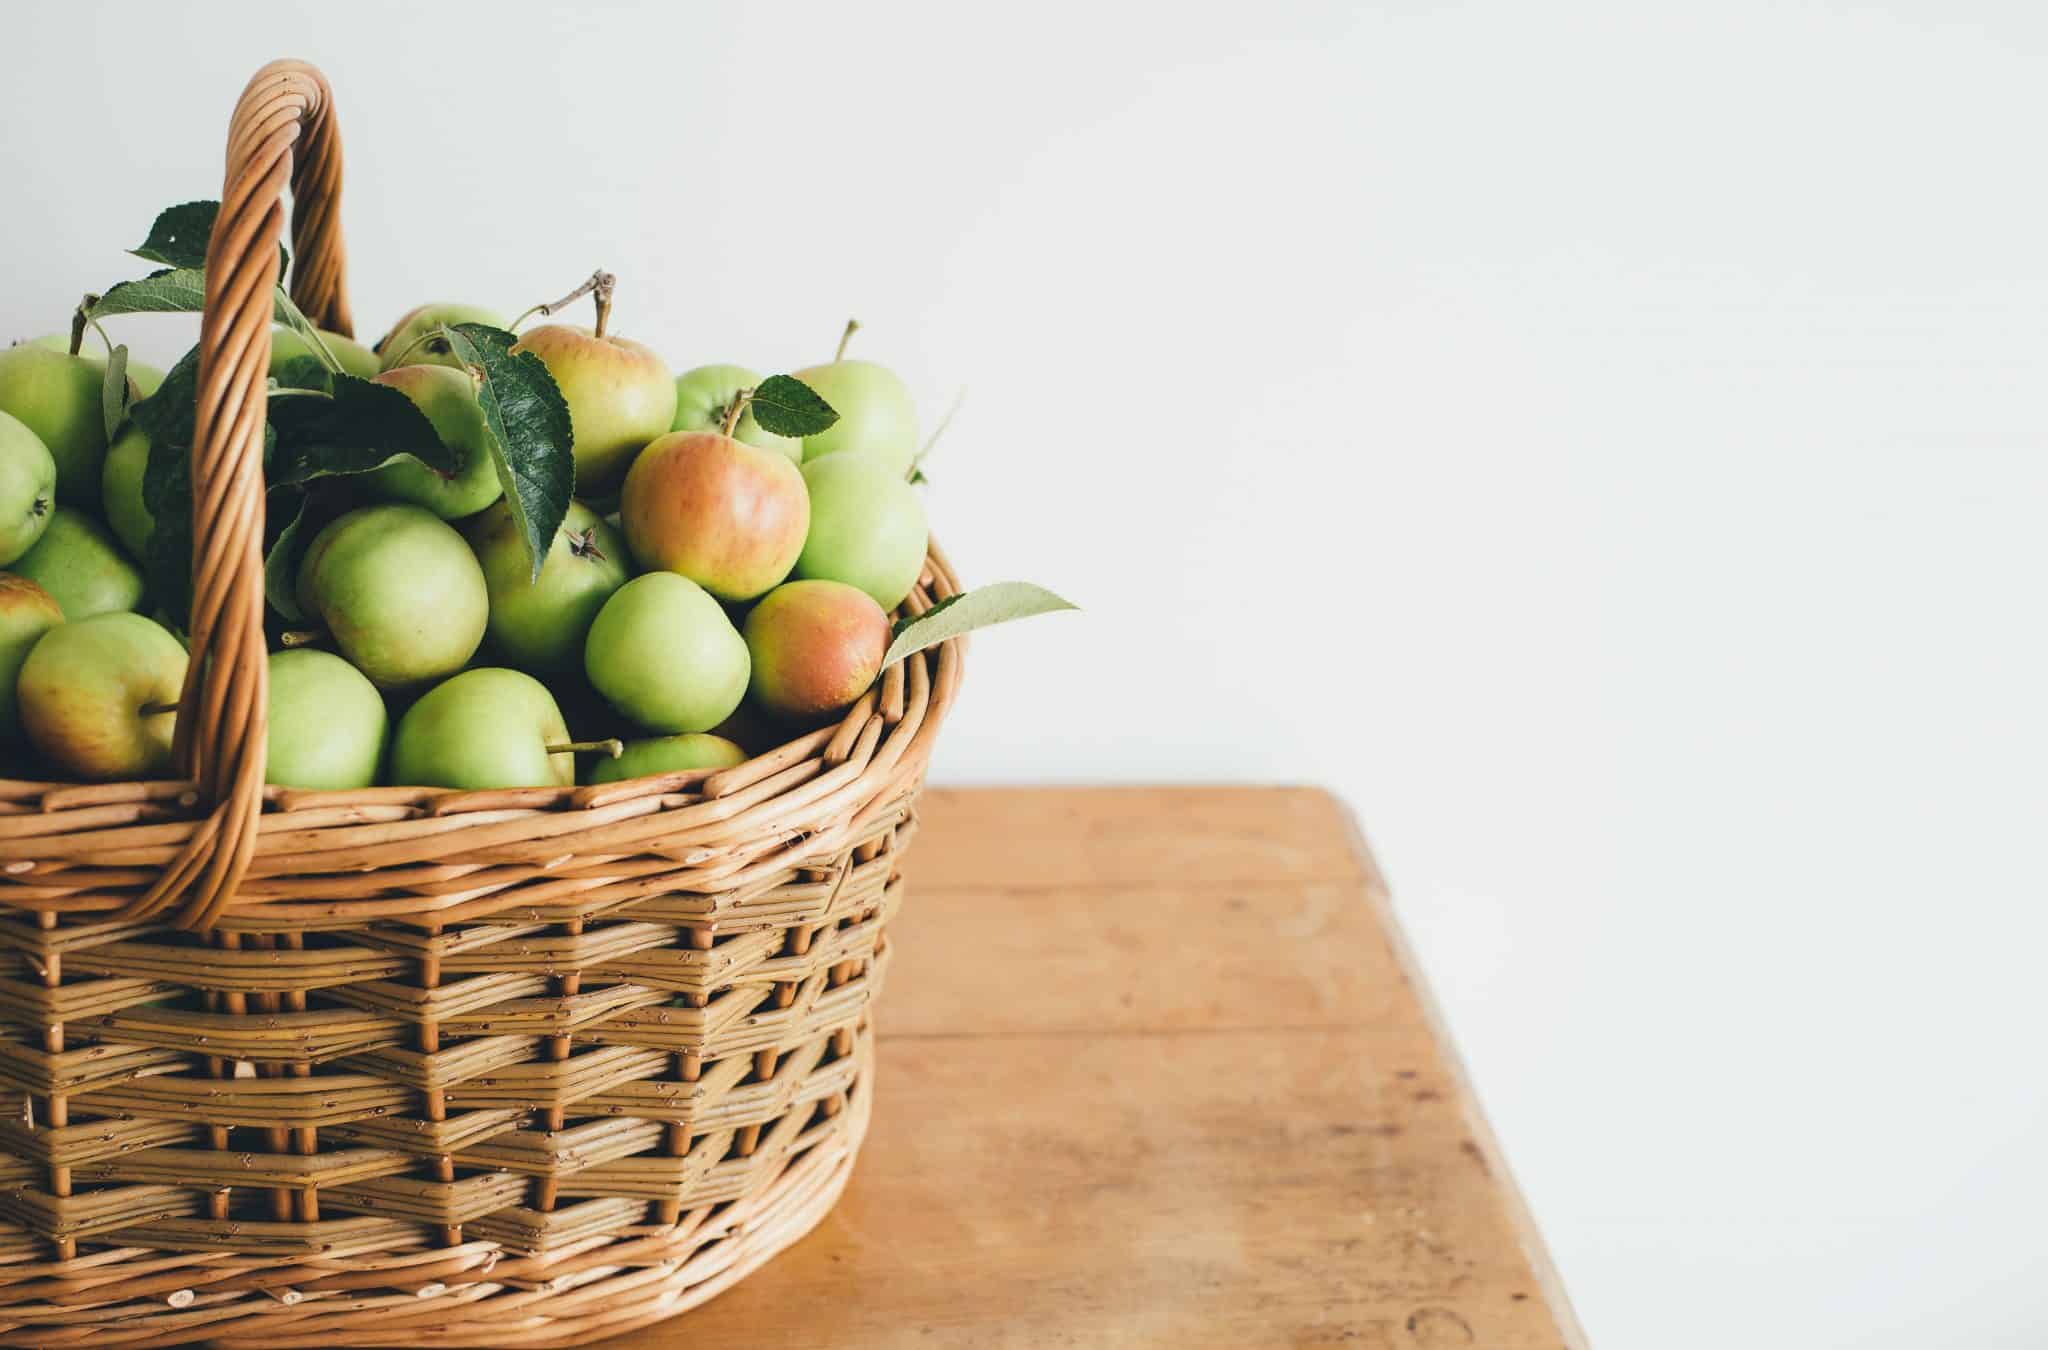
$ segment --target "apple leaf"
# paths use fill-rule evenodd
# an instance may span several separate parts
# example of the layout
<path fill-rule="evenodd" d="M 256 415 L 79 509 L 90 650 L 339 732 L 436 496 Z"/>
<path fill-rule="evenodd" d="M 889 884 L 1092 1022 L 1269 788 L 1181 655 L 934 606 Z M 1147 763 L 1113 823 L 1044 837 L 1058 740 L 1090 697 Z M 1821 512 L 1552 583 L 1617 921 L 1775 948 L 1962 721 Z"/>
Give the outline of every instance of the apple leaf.
<path fill-rule="evenodd" d="M 438 330 L 476 382 L 478 400 L 491 435 L 492 456 L 508 507 L 526 547 L 533 579 L 537 579 L 574 492 L 573 428 L 569 408 L 544 362 L 531 352 L 512 353 L 516 335 L 484 324 L 464 323 Z"/>
<path fill-rule="evenodd" d="M 902 619 L 895 625 L 893 640 L 885 656 L 884 667 L 917 652 L 971 631 L 1043 613 L 1079 608 L 1046 589 L 1024 582 L 1001 582 L 983 586 L 939 602 L 923 614 Z"/>
<path fill-rule="evenodd" d="M 284 390 L 332 394 L 335 372 L 330 371 L 316 356 L 306 354 L 289 358 L 274 368 L 271 377 L 273 391 Z"/>
<path fill-rule="evenodd" d="M 758 424 L 771 433 L 787 437 L 804 437 L 818 434 L 828 429 L 839 420 L 839 415 L 828 402 L 801 381 L 786 375 L 769 376 L 755 389 L 749 406 Z"/>
<path fill-rule="evenodd" d="M 168 268 L 152 273 L 143 279 L 120 282 L 98 297 L 87 310 L 88 317 L 95 320 L 114 315 L 134 313 L 155 313 L 200 312 L 204 307 L 204 272 L 198 268 Z"/>
<path fill-rule="evenodd" d="M 331 396 L 307 391 L 305 396 L 270 399 L 267 415 L 276 432 L 275 448 L 266 458 L 266 479 L 272 486 L 299 483 L 325 476 L 370 471 L 406 453 L 438 471 L 451 474 L 461 466 L 458 455 L 444 446 L 426 416 L 398 389 L 352 375 L 333 374 Z"/>
<path fill-rule="evenodd" d="M 118 344 L 110 350 L 105 366 L 102 384 L 101 399 L 106 439 L 111 443 L 128 412 L 129 386 L 127 377 L 128 349 L 125 344 Z"/>
<path fill-rule="evenodd" d="M 131 415 L 150 441 L 143 483 L 144 502 L 154 522 L 143 560 L 153 589 L 167 610 L 181 622 L 189 607 L 191 555 L 191 457 L 196 405 L 198 352 L 196 345 L 171 368 L 157 392 L 134 406 Z"/>
<path fill-rule="evenodd" d="M 288 488 L 274 488 L 267 495 L 266 516 L 273 522 L 283 518 L 285 522 L 265 558 L 265 593 L 269 604 L 290 622 L 305 622 L 306 616 L 297 601 L 296 575 L 300 552 L 300 536 L 306 513 L 307 497 L 305 493 Z"/>
<path fill-rule="evenodd" d="M 220 207 L 219 201 L 206 200 L 189 202 L 167 208 L 158 214 L 144 243 L 129 251 L 135 256 L 173 268 L 203 268 L 211 235 Z M 289 254 L 280 243 L 280 271 L 289 264 Z"/>

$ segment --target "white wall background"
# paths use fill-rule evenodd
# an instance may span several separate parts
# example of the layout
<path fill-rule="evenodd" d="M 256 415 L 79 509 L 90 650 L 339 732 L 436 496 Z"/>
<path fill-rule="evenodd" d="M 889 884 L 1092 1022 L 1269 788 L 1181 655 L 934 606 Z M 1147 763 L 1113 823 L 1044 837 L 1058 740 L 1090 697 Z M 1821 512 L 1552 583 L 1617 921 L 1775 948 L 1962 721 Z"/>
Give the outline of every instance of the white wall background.
<path fill-rule="evenodd" d="M 1594 1341 L 1610 1347 L 2039 1347 L 2048 1336 L 2039 1212 L 2048 1193 L 2044 867 L 2048 194 L 2042 187 L 2048 21 L 2029 5 L 1481 4 L 587 6 L 73 4 L 10 12 L 0 48 L 0 333 L 58 329 L 80 292 L 115 279 L 158 205 L 218 193 L 223 127 L 240 84 L 266 57 L 303 55 L 333 76 L 351 165 L 345 213 L 362 327 L 431 297 L 524 308 L 605 264 L 623 277 L 617 324 L 684 364 L 736 359 L 775 369 L 823 359 L 849 312 L 937 415 L 963 383 L 970 398 L 933 464 L 935 519 L 970 579 L 1023 575 L 1067 591 L 1089 612 L 985 638 L 940 768 L 949 781 L 1268 779 L 1326 782 L 1357 806 Z M 134 320 L 127 333 L 168 362 L 179 321 Z"/>

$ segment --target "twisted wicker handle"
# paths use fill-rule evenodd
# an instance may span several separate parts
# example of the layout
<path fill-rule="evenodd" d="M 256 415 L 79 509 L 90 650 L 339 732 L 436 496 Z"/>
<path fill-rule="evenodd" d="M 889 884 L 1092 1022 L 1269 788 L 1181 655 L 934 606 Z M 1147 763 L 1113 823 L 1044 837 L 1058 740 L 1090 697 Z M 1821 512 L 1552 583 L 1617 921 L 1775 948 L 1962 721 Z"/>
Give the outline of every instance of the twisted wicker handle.
<path fill-rule="evenodd" d="M 248 84 L 231 118 L 222 203 L 208 247 L 192 468 L 193 540 L 192 655 L 175 726 L 179 772 L 193 779 L 209 814 L 154 885 L 129 908 L 128 918 L 148 917 L 175 906 L 181 927 L 206 928 L 218 918 L 247 870 L 255 848 L 265 773 L 267 714 L 267 654 L 264 635 L 262 451 L 283 194 L 288 184 L 293 198 L 293 298 L 316 325 L 348 335 L 353 327 L 344 293 L 345 264 L 338 219 L 342 159 L 329 86 L 318 70 L 300 61 L 267 64 Z"/>

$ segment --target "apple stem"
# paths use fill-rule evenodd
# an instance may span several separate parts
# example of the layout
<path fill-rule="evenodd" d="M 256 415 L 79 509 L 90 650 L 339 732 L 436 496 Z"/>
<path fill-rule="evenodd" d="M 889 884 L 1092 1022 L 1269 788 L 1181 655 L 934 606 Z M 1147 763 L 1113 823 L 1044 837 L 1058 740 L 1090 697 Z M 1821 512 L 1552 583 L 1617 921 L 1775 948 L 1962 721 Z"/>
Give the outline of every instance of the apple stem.
<path fill-rule="evenodd" d="M 88 293 L 82 300 L 74 313 L 70 331 L 69 354 L 74 357 L 79 355 L 89 318 L 89 309 L 100 297 Z"/>
<path fill-rule="evenodd" d="M 167 714 L 176 713 L 179 708 L 179 704 L 175 702 L 160 702 L 152 701 L 142 705 L 139 711 L 139 716 L 147 718 Z"/>
<path fill-rule="evenodd" d="M 598 316 L 596 335 L 602 338 L 609 313 L 611 295 L 616 279 L 607 271 L 599 269 L 568 294 L 554 301 L 533 306 L 513 320 L 508 331 L 516 331 L 525 322 L 536 315 L 546 317 L 554 314 L 588 295 L 595 293 L 597 297 Z"/>
<path fill-rule="evenodd" d="M 604 753 L 608 758 L 617 759 L 623 754 L 624 744 L 619 738 L 607 738 L 599 740 L 571 742 L 546 745 L 544 748 L 549 755 L 564 753 Z"/>
<path fill-rule="evenodd" d="M 743 389 L 735 395 L 725 413 L 721 427 L 721 434 L 727 437 L 732 437 L 745 409 L 752 399 L 754 393 L 753 389 Z"/>
<path fill-rule="evenodd" d="M 280 642 L 283 647 L 290 649 L 314 645 L 326 636 L 322 630 L 286 630 L 280 634 Z"/>
<path fill-rule="evenodd" d="M 844 355 L 851 338 L 860 327 L 859 320 L 850 317 L 846 324 L 834 354 L 833 361 L 837 362 L 844 359 Z"/>

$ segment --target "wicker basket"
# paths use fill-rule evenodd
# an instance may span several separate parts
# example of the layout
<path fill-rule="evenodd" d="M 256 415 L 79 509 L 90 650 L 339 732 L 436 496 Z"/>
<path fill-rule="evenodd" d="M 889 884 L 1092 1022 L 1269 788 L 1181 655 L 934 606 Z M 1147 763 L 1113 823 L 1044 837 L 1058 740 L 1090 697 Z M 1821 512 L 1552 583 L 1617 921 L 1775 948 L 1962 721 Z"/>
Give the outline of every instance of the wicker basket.
<path fill-rule="evenodd" d="M 842 720 L 735 767 L 578 788 L 462 792 L 396 787 L 342 793 L 266 789 L 261 443 L 283 192 L 293 192 L 294 298 L 317 324 L 350 332 L 337 208 L 342 163 L 328 85 L 309 65 L 279 61 L 251 81 L 231 119 L 223 205 L 209 251 L 194 472 L 193 656 L 177 729 L 181 781 L 84 786 L 0 780 L 1 1076 L 16 1093 L 0 1147 L 0 1342 L 9 1345 L 575 1345 L 667 1317 L 717 1294 L 814 1226 L 844 1186 L 870 1112 L 873 1053 L 868 1011 L 888 963 L 883 930 L 903 898 L 898 873 L 929 753 L 961 672 L 957 641 L 902 661 Z M 919 613 L 957 588 L 937 549 L 905 609 Z"/>

